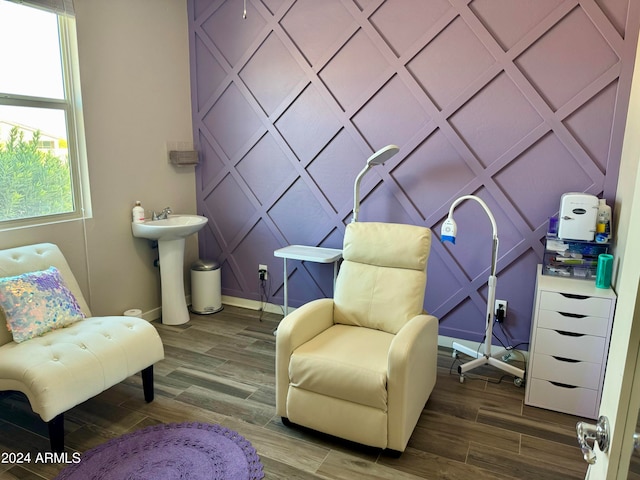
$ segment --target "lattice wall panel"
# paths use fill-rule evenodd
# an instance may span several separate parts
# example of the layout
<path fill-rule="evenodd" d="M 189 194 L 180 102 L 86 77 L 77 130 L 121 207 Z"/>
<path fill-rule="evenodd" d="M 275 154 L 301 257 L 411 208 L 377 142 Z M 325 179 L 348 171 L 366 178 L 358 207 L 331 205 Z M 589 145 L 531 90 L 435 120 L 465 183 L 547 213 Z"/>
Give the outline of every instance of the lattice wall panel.
<path fill-rule="evenodd" d="M 197 169 L 198 209 L 211 220 L 200 236 L 201 255 L 222 261 L 223 294 L 257 300 L 261 298 L 256 272 L 258 263 L 269 264 L 271 302 L 282 302 L 282 262 L 273 257 L 273 250 L 291 243 L 339 247 L 353 206 L 353 182 L 369 154 L 389 143 L 400 145 L 400 154 L 364 177 L 361 220 L 409 223 L 430 226 L 434 234 L 425 307 L 441 319 L 440 334 L 480 341 L 484 323 L 486 284 L 490 260 L 490 224 L 476 203 L 465 202 L 455 211 L 459 229 L 457 246 L 443 246 L 436 236 L 452 201 L 464 193 L 482 196 L 497 218 L 500 242 L 498 297 L 510 301 L 505 329 L 512 344 L 528 341 L 536 263 L 540 263 L 547 218 L 557 212 L 561 193 L 576 190 L 614 198 L 640 13 L 637 1 L 615 0 L 248 0 L 248 17 L 243 21 L 241 0 L 189 0 L 194 128 L 202 163 Z M 331 295 L 331 267 L 313 264 L 290 267 L 291 304 L 297 306 L 313 298 Z"/>

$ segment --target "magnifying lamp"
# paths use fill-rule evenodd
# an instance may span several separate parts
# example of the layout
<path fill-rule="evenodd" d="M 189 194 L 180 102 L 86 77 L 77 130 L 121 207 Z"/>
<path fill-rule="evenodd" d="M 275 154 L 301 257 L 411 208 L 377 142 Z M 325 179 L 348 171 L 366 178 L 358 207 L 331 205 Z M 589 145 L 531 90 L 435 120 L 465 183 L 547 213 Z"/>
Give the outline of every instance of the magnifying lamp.
<path fill-rule="evenodd" d="M 466 200 L 473 200 L 479 203 L 489 218 L 492 226 L 492 254 L 490 275 L 488 281 L 487 308 L 484 353 L 453 342 L 454 358 L 459 350 L 476 359 L 458 367 L 458 372 L 460 376 L 460 382 L 464 381 L 464 372 L 482 365 L 488 364 L 507 372 L 515 377 L 514 383 L 518 386 L 522 385 L 525 374 L 524 370 L 514 367 L 498 358 L 507 353 L 506 348 L 492 354 L 492 343 L 495 301 L 495 294 L 497 283 L 496 271 L 497 265 L 498 239 L 497 226 L 492 212 L 482 199 L 473 195 L 467 195 L 457 198 L 450 207 L 448 215 L 441 228 L 441 242 L 449 241 L 454 244 L 457 233 L 457 226 L 453 214 L 456 206 Z"/>
<path fill-rule="evenodd" d="M 397 145 L 390 144 L 380 149 L 368 158 L 365 166 L 356 178 L 354 186 L 354 202 L 352 222 L 356 222 L 358 216 L 360 205 L 360 183 L 365 174 L 374 166 L 382 164 L 398 153 L 399 149 Z"/>

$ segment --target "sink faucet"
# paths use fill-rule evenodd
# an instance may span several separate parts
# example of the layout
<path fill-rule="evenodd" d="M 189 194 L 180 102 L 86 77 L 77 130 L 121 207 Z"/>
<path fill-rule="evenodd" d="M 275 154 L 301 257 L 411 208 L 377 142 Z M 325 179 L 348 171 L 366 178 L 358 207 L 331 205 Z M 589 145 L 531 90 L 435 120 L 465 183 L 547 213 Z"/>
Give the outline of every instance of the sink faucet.
<path fill-rule="evenodd" d="M 153 210 L 152 216 L 152 220 L 157 220 L 166 219 L 172 212 L 171 208 L 169 207 L 165 207 L 162 212 L 158 214 L 154 211 Z"/>

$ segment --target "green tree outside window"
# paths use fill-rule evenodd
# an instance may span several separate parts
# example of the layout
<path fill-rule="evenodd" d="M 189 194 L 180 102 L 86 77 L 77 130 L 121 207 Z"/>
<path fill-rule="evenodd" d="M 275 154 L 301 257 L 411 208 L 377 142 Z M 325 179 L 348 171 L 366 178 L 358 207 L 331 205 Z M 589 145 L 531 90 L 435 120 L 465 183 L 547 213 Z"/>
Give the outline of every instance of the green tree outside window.
<path fill-rule="evenodd" d="M 4 143 L 0 142 L 0 221 L 4 221 L 64 213 L 73 211 L 73 198 L 69 164 L 48 151 L 39 150 L 40 138 L 40 131 L 36 131 L 30 140 L 25 141 L 23 133 L 15 126 L 10 132 L 8 139 Z"/>

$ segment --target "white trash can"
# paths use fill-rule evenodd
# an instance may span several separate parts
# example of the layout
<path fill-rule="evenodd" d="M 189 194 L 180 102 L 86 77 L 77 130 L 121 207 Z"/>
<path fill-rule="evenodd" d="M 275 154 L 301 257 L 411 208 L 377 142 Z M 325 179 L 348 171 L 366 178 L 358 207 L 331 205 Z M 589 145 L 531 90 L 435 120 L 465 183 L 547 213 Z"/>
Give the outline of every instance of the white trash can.
<path fill-rule="evenodd" d="M 200 259 L 192 264 L 191 271 L 191 312 L 198 314 L 210 314 L 218 312 L 223 309 L 221 298 L 221 274 L 219 262 Z"/>

